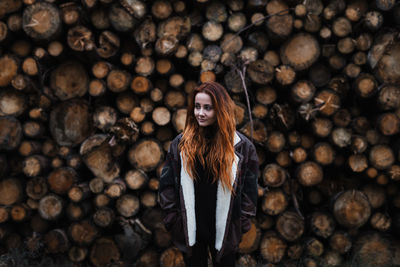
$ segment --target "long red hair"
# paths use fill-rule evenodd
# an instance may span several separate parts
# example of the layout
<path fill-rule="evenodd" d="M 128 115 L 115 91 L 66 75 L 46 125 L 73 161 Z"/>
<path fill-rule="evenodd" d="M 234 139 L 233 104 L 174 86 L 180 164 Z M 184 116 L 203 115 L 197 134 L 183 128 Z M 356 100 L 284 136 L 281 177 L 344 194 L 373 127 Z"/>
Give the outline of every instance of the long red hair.
<path fill-rule="evenodd" d="M 220 84 L 216 82 L 206 82 L 195 88 L 191 94 L 187 109 L 186 123 L 180 143 L 179 147 L 183 154 L 185 164 L 184 167 L 192 179 L 196 180 L 195 162 L 197 157 L 201 164 L 207 166 L 213 178 L 213 182 L 220 181 L 224 189 L 228 188 L 232 193 L 233 189 L 231 183 L 231 168 L 235 158 L 234 151 L 234 136 L 236 127 L 234 113 L 234 103 L 224 87 Z M 194 115 L 195 97 L 199 92 L 208 94 L 211 98 L 216 117 L 214 128 L 216 127 L 215 136 L 211 138 L 211 142 L 207 143 L 203 127 L 200 127 Z M 204 153 L 208 150 L 208 156 L 204 159 Z"/>

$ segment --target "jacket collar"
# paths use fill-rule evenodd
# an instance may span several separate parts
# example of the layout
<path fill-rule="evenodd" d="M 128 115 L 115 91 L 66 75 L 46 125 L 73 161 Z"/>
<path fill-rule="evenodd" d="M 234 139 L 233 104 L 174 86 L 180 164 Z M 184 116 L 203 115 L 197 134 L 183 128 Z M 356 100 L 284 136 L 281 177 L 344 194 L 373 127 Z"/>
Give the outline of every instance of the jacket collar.
<path fill-rule="evenodd" d="M 189 175 L 184 167 L 186 163 L 182 157 L 182 153 L 180 153 L 181 161 L 181 184 L 185 209 L 186 213 L 187 232 L 189 246 L 193 246 L 196 241 L 196 226 L 195 203 L 195 196 L 193 179 Z M 216 232 L 215 247 L 217 250 L 221 250 L 227 226 L 228 215 L 231 208 L 231 192 L 223 188 L 222 184 L 218 181 L 216 210 Z M 238 167 L 241 156 L 236 150 L 234 162 L 232 165 L 231 185 L 233 187 L 236 180 Z M 234 146 L 236 147 L 243 139 L 235 132 L 234 139 Z"/>

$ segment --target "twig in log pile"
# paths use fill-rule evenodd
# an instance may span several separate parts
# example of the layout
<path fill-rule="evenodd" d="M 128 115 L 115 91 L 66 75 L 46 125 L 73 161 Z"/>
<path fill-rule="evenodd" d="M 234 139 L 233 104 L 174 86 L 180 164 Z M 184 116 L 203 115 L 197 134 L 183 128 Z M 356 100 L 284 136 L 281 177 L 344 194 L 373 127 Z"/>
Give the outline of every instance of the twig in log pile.
<path fill-rule="evenodd" d="M 250 122 L 250 133 L 252 143 L 253 141 L 253 136 L 254 128 L 252 116 L 251 111 L 249 98 L 247 88 L 245 81 L 246 67 L 248 63 L 249 62 L 243 62 L 242 65 L 242 70 L 239 70 L 239 69 L 235 64 L 234 67 L 239 74 L 241 79 L 242 84 L 246 97 L 246 99 L 248 111 Z"/>
<path fill-rule="evenodd" d="M 287 176 L 290 186 L 290 190 L 293 201 L 294 207 L 299 216 L 304 220 L 304 216 L 302 214 L 300 210 L 299 204 L 295 193 L 293 189 L 294 186 L 293 185 L 294 180 L 290 178 L 292 177 L 290 175 L 287 171 Z"/>

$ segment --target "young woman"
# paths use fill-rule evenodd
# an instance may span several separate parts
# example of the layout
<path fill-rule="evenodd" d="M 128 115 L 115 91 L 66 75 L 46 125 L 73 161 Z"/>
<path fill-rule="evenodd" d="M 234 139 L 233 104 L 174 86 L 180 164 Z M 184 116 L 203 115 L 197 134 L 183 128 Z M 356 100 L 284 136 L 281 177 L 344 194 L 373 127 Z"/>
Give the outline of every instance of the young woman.
<path fill-rule="evenodd" d="M 214 266 L 235 266 L 235 256 L 243 233 L 247 232 L 251 226 L 249 218 L 256 215 L 258 166 L 258 159 L 254 145 L 243 135 L 235 130 L 234 103 L 223 86 L 215 82 L 206 82 L 197 87 L 192 94 L 188 105 L 186 123 L 183 133 L 177 136 L 171 143 L 161 175 L 159 192 L 161 208 L 165 211 L 164 224 L 171 233 L 172 238 L 177 248 L 184 252 L 186 266 L 207 266 L 207 260 L 210 251 Z"/>

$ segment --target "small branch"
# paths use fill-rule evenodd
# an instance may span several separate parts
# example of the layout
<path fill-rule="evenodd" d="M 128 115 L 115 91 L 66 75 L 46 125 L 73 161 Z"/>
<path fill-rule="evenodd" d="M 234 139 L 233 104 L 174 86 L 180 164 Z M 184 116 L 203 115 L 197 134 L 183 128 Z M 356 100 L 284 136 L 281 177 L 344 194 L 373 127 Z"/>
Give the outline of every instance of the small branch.
<path fill-rule="evenodd" d="M 253 139 L 254 125 L 251 112 L 249 97 L 246 84 L 245 82 L 246 66 L 247 62 L 246 61 L 243 65 L 242 70 L 240 70 L 235 66 L 234 66 L 237 72 L 239 73 L 244 91 L 245 92 L 247 105 L 250 122 L 250 132 L 251 140 L 253 143 L 254 137 Z"/>
<path fill-rule="evenodd" d="M 227 41 L 226 44 L 226 45 L 228 44 L 243 32 L 247 30 L 253 26 L 254 26 L 258 23 L 264 20 L 273 16 L 282 16 L 286 14 L 283 14 L 291 10 L 294 10 L 294 8 L 289 8 L 279 11 L 279 12 L 264 16 L 250 24 L 242 28 L 232 36 L 232 38 Z"/>

